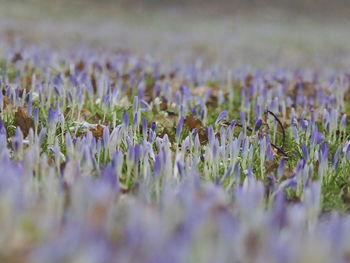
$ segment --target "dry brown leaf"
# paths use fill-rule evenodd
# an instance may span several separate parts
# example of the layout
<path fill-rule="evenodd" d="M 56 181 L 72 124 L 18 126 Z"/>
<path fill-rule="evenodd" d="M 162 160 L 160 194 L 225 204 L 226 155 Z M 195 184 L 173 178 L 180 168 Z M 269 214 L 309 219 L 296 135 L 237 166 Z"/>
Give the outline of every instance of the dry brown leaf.
<path fill-rule="evenodd" d="M 18 107 L 16 113 L 15 112 L 14 122 L 15 126 L 20 128 L 23 134 L 24 138 L 28 135 L 30 128 L 34 129 L 34 121 L 32 117 L 27 113 L 26 108 L 22 107 Z"/>
<path fill-rule="evenodd" d="M 165 135 L 166 133 L 168 137 L 170 142 L 172 143 L 175 142 L 175 133 L 173 132 L 174 133 L 169 132 L 169 131 L 165 126 L 162 131 L 163 132 L 161 132 L 157 135 L 161 138 L 163 138 Z"/>
<path fill-rule="evenodd" d="M 342 186 L 342 193 L 341 197 L 344 203 L 349 205 L 350 203 L 350 183 L 344 183 Z"/>
<path fill-rule="evenodd" d="M 294 173 L 294 172 L 293 168 L 288 167 L 286 168 L 285 169 L 283 175 L 281 179 L 281 181 L 283 181 L 291 177 Z"/>
<path fill-rule="evenodd" d="M 170 72 L 169 74 L 169 78 L 172 79 L 174 79 L 176 76 L 176 72 Z"/>
<path fill-rule="evenodd" d="M 4 108 L 6 108 L 11 102 L 11 100 L 5 95 L 4 97 L 3 95 L 3 100 Z"/>
<path fill-rule="evenodd" d="M 31 75 L 27 74 L 29 75 L 27 75 L 21 79 L 22 85 L 27 92 L 30 91 L 32 84 L 32 79 Z"/>
<path fill-rule="evenodd" d="M 102 227 L 103 223 L 104 222 L 108 211 L 107 206 L 107 204 L 102 202 L 96 202 L 96 203 L 92 205 L 90 212 L 89 219 L 89 224 L 93 227 L 99 228 Z"/>
<path fill-rule="evenodd" d="M 199 128 L 198 133 L 199 138 L 201 146 L 202 145 L 204 145 L 208 143 L 208 136 L 205 128 L 203 127 L 201 128 Z"/>
<path fill-rule="evenodd" d="M 311 82 L 307 81 L 304 81 L 303 83 L 304 87 L 303 88 L 303 92 L 304 96 L 310 97 L 314 96 L 315 92 L 315 84 Z"/>
<path fill-rule="evenodd" d="M 265 161 L 264 165 L 266 170 L 266 173 L 269 174 L 271 173 L 278 168 L 279 164 L 274 161 Z"/>
<path fill-rule="evenodd" d="M 16 52 L 18 53 L 15 53 L 11 61 L 12 63 L 16 63 L 18 61 L 22 60 L 23 58 L 21 54 L 22 53 Z"/>
<path fill-rule="evenodd" d="M 107 60 L 105 64 L 107 70 L 111 72 L 113 71 L 113 67 L 111 62 Z"/>
<path fill-rule="evenodd" d="M 253 75 L 252 74 L 248 74 L 245 78 L 245 85 L 248 87 L 251 85 L 254 79 Z"/>
<path fill-rule="evenodd" d="M 345 93 L 345 101 L 350 101 L 350 84 L 346 92 Z"/>
<path fill-rule="evenodd" d="M 97 92 L 97 81 L 95 75 L 96 74 L 91 74 L 91 75 L 90 77 L 93 90 L 94 94 L 98 93 Z"/>
<path fill-rule="evenodd" d="M 185 124 L 190 131 L 191 131 L 196 128 L 198 129 L 199 128 L 203 127 L 203 125 L 201 121 L 199 120 L 194 118 L 192 114 L 190 115 L 188 115 L 185 120 Z"/>
<path fill-rule="evenodd" d="M 126 73 L 121 76 L 123 81 L 126 82 L 130 80 L 130 74 Z"/>
<path fill-rule="evenodd" d="M 163 97 L 162 96 L 161 102 L 159 106 L 160 110 L 166 111 L 168 108 L 168 104 L 167 100 Z"/>
<path fill-rule="evenodd" d="M 102 138 L 103 134 L 103 130 L 104 130 L 103 126 L 102 126 L 98 124 L 95 128 L 90 128 L 90 130 L 95 138 Z"/>
<path fill-rule="evenodd" d="M 192 89 L 192 94 L 196 96 L 200 96 L 198 97 L 204 96 L 208 91 L 212 91 L 211 92 L 210 98 L 214 99 L 217 98 L 218 94 L 218 90 L 208 86 L 203 86 L 201 87 L 200 87 Z"/>
<path fill-rule="evenodd" d="M 75 66 L 76 69 L 80 71 L 83 71 L 85 68 L 85 62 L 82 60 L 80 60 L 80 62 L 79 60 Z"/>

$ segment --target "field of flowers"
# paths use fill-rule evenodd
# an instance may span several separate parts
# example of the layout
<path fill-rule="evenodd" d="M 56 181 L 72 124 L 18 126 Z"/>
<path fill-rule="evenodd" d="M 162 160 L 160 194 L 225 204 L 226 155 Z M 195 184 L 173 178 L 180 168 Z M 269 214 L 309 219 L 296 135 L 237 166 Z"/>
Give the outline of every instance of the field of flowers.
<path fill-rule="evenodd" d="M 123 51 L 101 50 L 86 46 L 77 48 L 67 47 L 59 50 L 38 44 L 31 44 L 15 40 L 12 31 L 3 33 L 0 48 L 0 262 L 61 263 L 113 263 L 248 262 L 295 263 L 350 262 L 350 121 L 350 73 L 343 70 L 274 68 L 254 69 L 209 65 L 198 60 L 193 63 L 165 63 L 147 55 L 142 56 Z"/>

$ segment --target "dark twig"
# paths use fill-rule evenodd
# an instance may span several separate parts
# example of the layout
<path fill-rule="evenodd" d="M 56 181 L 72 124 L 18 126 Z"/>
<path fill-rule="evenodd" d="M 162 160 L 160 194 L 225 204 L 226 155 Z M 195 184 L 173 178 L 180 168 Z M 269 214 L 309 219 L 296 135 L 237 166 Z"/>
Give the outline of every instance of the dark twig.
<path fill-rule="evenodd" d="M 283 135 L 283 139 L 282 146 L 280 147 L 270 142 L 271 146 L 277 150 L 277 152 L 285 156 L 285 157 L 289 157 L 287 153 L 283 150 L 285 142 L 285 130 L 281 122 L 276 115 L 272 112 L 268 110 L 266 113 L 268 113 L 272 115 L 279 124 L 282 130 Z M 235 123 L 235 126 L 242 128 L 244 128 L 243 125 L 239 123 Z M 246 126 L 246 129 L 251 132 L 253 132 L 253 129 L 248 126 Z M 228 125 L 230 124 L 228 123 L 224 123 Z"/>
<path fill-rule="evenodd" d="M 277 116 L 272 112 L 268 110 L 265 112 L 273 116 L 274 118 L 278 123 L 281 128 L 283 136 L 281 148 L 281 150 L 284 148 L 286 136 L 285 134 L 285 130 L 281 122 Z"/>
<path fill-rule="evenodd" d="M 242 124 L 236 123 L 235 122 L 235 126 L 242 128 L 244 128 Z M 253 131 L 253 129 L 247 126 L 246 125 L 246 129 L 251 132 Z"/>
<path fill-rule="evenodd" d="M 276 149 L 278 152 L 286 157 L 289 157 L 287 153 L 281 148 L 272 143 L 270 143 L 272 147 Z"/>

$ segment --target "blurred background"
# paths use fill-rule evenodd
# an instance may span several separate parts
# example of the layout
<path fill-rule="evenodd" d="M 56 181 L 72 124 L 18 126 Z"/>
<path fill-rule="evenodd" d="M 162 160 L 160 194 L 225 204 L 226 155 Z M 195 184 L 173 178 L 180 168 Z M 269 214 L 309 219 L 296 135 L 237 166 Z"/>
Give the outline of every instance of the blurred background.
<path fill-rule="evenodd" d="M 219 0 L 215 1 L 205 0 L 140 0 L 88 0 L 82 1 L 54 0 L 0 0 L 0 40 L 2 44 L 1 52 L 5 52 L 10 42 L 41 45 L 56 50 L 71 48 L 87 47 L 102 51 L 131 53 L 140 56 L 150 55 L 163 63 L 192 63 L 198 59 L 202 60 L 204 64 L 241 68 L 283 67 L 292 68 L 320 68 L 347 69 L 350 64 L 350 1 L 346 0 L 232 0 Z"/>

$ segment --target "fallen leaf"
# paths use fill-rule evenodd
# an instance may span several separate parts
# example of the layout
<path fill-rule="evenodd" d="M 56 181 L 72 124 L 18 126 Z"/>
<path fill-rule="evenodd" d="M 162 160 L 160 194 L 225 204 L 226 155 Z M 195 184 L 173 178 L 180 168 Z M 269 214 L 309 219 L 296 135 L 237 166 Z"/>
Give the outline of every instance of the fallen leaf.
<path fill-rule="evenodd" d="M 282 181 L 287 180 L 288 179 L 294 175 L 294 169 L 289 167 L 286 167 L 288 168 L 284 168 L 286 169 L 284 170 L 282 178 L 279 180 Z"/>
<path fill-rule="evenodd" d="M 161 138 L 162 138 L 166 135 L 165 134 L 168 136 L 169 140 L 171 143 L 175 142 L 175 132 L 171 132 L 173 133 L 169 132 L 169 131 L 165 126 L 162 131 L 163 132 L 161 132 L 157 135 Z"/>
<path fill-rule="evenodd" d="M 20 127 L 21 130 L 23 134 L 24 138 L 26 138 L 29 132 L 30 128 L 34 129 L 34 119 L 27 113 L 26 108 L 22 107 L 18 107 L 14 118 L 14 123 L 16 127 Z"/>
<path fill-rule="evenodd" d="M 106 217 L 108 211 L 108 207 L 106 203 L 100 202 L 96 202 L 96 203 L 92 205 L 90 212 L 89 219 L 89 224 L 93 227 L 97 228 L 101 228 Z"/>
<path fill-rule="evenodd" d="M 202 96 L 206 95 L 209 90 L 210 92 L 210 99 L 217 99 L 218 95 L 219 87 L 218 87 L 213 84 L 211 85 L 213 86 L 203 86 L 196 88 L 192 89 L 192 91 L 191 91 L 193 95 L 201 97 Z"/>
<path fill-rule="evenodd" d="M 27 74 L 29 75 L 27 75 L 21 79 L 22 85 L 27 92 L 30 91 L 32 83 L 32 79 L 31 75 Z"/>
<path fill-rule="evenodd" d="M 350 196 L 349 192 L 345 191 L 347 192 L 345 192 L 341 195 L 342 201 L 346 204 L 350 204 Z"/>
<path fill-rule="evenodd" d="M 106 61 L 105 65 L 107 70 L 111 72 L 113 71 L 113 67 L 110 61 Z"/>
<path fill-rule="evenodd" d="M 103 134 L 103 130 L 104 130 L 103 126 L 102 126 L 98 124 L 95 128 L 90 128 L 90 130 L 95 138 L 102 138 Z"/>
<path fill-rule="evenodd" d="M 15 53 L 11 61 L 12 63 L 16 63 L 18 61 L 22 60 L 23 58 L 21 54 L 22 53 L 16 52 L 18 53 Z"/>
<path fill-rule="evenodd" d="M 266 173 L 269 174 L 271 173 L 278 168 L 279 164 L 274 161 L 265 161 L 264 165 L 266 170 Z"/>
<path fill-rule="evenodd" d="M 198 133 L 199 140 L 201 145 L 204 145 L 208 143 L 208 136 L 205 128 L 203 127 L 201 128 L 199 128 Z"/>
<path fill-rule="evenodd" d="M 91 78 L 90 78 L 91 80 L 91 82 L 93 89 L 95 95 L 97 92 L 97 87 L 98 89 L 97 85 L 97 81 L 95 75 L 96 74 L 91 74 Z"/>
<path fill-rule="evenodd" d="M 168 103 L 167 100 L 163 97 L 162 97 L 160 105 L 159 104 L 160 110 L 166 111 L 168 107 Z"/>
<path fill-rule="evenodd" d="M 5 95 L 4 97 L 3 95 L 3 100 L 4 108 L 6 108 L 11 102 L 11 100 Z"/>
<path fill-rule="evenodd" d="M 198 129 L 199 128 L 203 127 L 203 125 L 201 121 L 199 120 L 194 118 L 192 114 L 190 115 L 188 115 L 185 120 L 185 124 L 190 131 L 191 131 L 196 128 Z"/>
<path fill-rule="evenodd" d="M 80 60 L 80 62 L 79 60 L 75 66 L 76 69 L 81 72 L 82 71 L 84 70 L 85 66 L 85 62 L 82 60 Z"/>
<path fill-rule="evenodd" d="M 245 85 L 248 87 L 251 85 L 254 79 L 253 75 L 252 74 L 248 74 L 245 78 Z"/>
<path fill-rule="evenodd" d="M 130 75 L 126 73 L 121 76 L 123 81 L 125 82 L 130 80 Z"/>
<path fill-rule="evenodd" d="M 345 101 L 350 101 L 350 84 L 346 92 L 345 93 Z"/>

